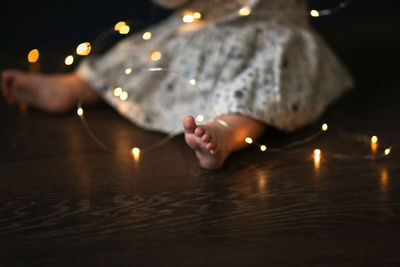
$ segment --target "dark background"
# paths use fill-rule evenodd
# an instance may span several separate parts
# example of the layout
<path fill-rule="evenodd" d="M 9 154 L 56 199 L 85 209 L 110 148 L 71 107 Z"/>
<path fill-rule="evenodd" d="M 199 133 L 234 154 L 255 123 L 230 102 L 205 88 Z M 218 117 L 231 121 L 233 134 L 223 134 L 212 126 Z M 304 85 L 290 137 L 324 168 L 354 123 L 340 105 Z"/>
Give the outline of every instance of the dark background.
<path fill-rule="evenodd" d="M 399 0 L 356 0 L 353 5 L 329 17 L 310 19 L 317 30 L 328 42 L 350 70 L 356 82 L 354 90 L 329 109 L 320 121 L 347 132 L 378 135 L 382 148 L 389 144 L 394 146 L 389 158 L 375 161 L 361 160 L 337 160 L 323 156 L 326 151 L 352 153 L 361 149 L 360 143 L 344 141 L 333 134 L 298 148 L 297 154 L 275 153 L 261 155 L 253 146 L 233 153 L 219 172 L 208 172 L 200 169 L 194 154 L 180 135 L 153 153 L 142 155 L 138 165 L 124 152 L 132 139 L 149 145 L 160 138 L 158 134 L 141 130 L 122 118 L 108 106 L 91 107 L 84 111 L 95 131 L 111 142 L 119 153 L 106 153 L 91 139 L 74 112 L 55 116 L 30 108 L 25 112 L 16 106 L 8 106 L 0 96 L 0 266 L 302 266 L 399 266 L 400 216 L 400 170 L 399 161 L 400 127 L 399 122 L 400 108 L 399 49 L 400 45 Z M 65 56 L 73 52 L 77 44 L 97 38 L 103 30 L 122 19 L 137 19 L 134 25 L 154 23 L 169 14 L 166 10 L 152 8 L 148 1 L 75 1 L 16 1 L 0 4 L 1 16 L 0 68 L 27 68 L 26 55 L 31 48 L 40 49 L 40 68 L 45 72 L 67 70 L 63 64 Z M 275 147 L 310 135 L 320 124 L 316 124 L 288 136 L 276 131 L 267 131 L 260 141 Z M 316 147 L 321 147 L 323 155 L 320 168 L 315 168 L 310 153 Z M 310 3 L 311 8 L 323 8 L 328 0 L 315 0 Z"/>
<path fill-rule="evenodd" d="M 138 29 L 156 22 L 168 16 L 169 11 L 156 6 L 149 0 L 143 0 L 129 1 L 125 0 L 101 1 L 58 0 L 60 1 L 9 1 L 1 3 L 1 38 L 0 47 L 4 49 L 23 52 L 25 57 L 26 52 L 34 48 L 50 49 L 56 47 L 62 52 L 67 53 L 69 49 L 84 41 L 92 41 L 105 30 L 111 28 L 118 20 L 135 20 L 134 28 Z M 377 23 L 399 21 L 400 1 L 392 0 L 355 0 L 349 7 L 330 16 L 316 19 L 310 18 L 313 24 L 317 27 L 322 24 L 343 24 L 343 31 L 351 30 L 350 25 L 356 23 Z M 326 8 L 340 1 L 334 0 L 309 0 L 310 9 Z"/>

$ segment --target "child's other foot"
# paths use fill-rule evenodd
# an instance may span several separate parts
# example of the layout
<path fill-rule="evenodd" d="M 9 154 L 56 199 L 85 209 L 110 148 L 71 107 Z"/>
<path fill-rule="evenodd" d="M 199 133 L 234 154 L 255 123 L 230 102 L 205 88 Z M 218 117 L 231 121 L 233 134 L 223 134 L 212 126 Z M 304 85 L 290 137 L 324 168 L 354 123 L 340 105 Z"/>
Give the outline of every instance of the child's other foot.
<path fill-rule="evenodd" d="M 13 70 L 7 70 L 2 73 L 2 78 L 1 85 L 3 94 L 9 103 L 25 102 L 36 107 L 49 112 L 65 112 L 78 102 L 80 98 L 87 93 L 89 98 L 89 102 L 93 101 L 98 98 L 98 97 L 94 90 L 76 75 L 74 74 L 50 75 L 35 74 L 22 72 Z"/>
<path fill-rule="evenodd" d="M 192 116 L 188 116 L 183 119 L 183 124 L 185 132 L 185 140 L 188 145 L 193 148 L 201 166 L 206 169 L 217 169 L 221 167 L 225 160 L 232 150 L 230 146 L 229 136 L 227 133 L 228 129 L 221 125 L 215 122 L 211 122 L 205 125 L 196 125 L 194 118 Z"/>

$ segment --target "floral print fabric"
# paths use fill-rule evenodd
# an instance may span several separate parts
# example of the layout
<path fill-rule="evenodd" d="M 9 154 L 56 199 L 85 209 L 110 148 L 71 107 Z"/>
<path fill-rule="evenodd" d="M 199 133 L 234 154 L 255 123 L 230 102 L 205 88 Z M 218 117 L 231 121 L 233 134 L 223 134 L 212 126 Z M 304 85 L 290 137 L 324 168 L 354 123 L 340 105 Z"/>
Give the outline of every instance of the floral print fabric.
<path fill-rule="evenodd" d="M 304 1 L 294 0 L 235 0 L 203 0 L 189 2 L 167 20 L 147 30 L 151 32 L 153 37 L 149 40 L 142 40 L 143 32 L 135 34 L 122 41 L 101 57 L 88 59 L 79 66 L 77 73 L 102 94 L 105 99 L 123 115 L 141 127 L 168 133 L 172 131 L 178 133 L 183 131 L 182 122 L 185 115 L 203 115 L 206 121 L 225 114 L 243 114 L 285 131 L 292 131 L 316 120 L 324 111 L 326 107 L 352 86 L 352 80 L 349 74 L 322 39 L 308 26 L 306 9 Z M 184 10 L 200 11 L 203 16 L 202 20 L 189 24 L 182 23 L 182 14 Z M 125 102 L 114 96 L 113 91 L 118 85 L 130 95 Z M 251 8 L 253 12 L 249 16 L 243 17 L 239 16 L 237 10 L 244 6 Z M 164 68 L 171 71 L 139 71 L 142 68 Z M 161 58 L 155 61 L 150 58 L 153 52 L 160 52 Z M 124 72 L 127 67 L 137 71 L 128 76 Z M 195 80 L 200 92 L 188 81 Z"/>

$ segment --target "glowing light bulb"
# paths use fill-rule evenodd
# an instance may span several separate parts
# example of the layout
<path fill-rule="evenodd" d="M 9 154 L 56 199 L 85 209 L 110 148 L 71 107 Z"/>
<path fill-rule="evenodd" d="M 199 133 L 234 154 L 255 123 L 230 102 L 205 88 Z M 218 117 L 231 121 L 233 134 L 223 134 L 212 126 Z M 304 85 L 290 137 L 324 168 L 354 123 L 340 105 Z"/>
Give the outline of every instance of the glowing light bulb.
<path fill-rule="evenodd" d="M 266 151 L 267 149 L 268 148 L 264 145 L 261 145 L 260 148 L 261 151 Z"/>
<path fill-rule="evenodd" d="M 118 97 L 121 96 L 121 95 L 123 91 L 121 87 L 116 87 L 118 88 L 115 88 L 113 92 L 114 96 Z"/>
<path fill-rule="evenodd" d="M 188 14 L 184 15 L 182 19 L 184 23 L 192 23 L 194 20 L 194 18 L 192 14 Z"/>
<path fill-rule="evenodd" d="M 247 16 L 251 14 L 251 8 L 249 7 L 242 7 L 238 12 L 240 16 Z"/>
<path fill-rule="evenodd" d="M 318 170 L 320 166 L 321 154 L 321 150 L 319 149 L 315 149 L 314 152 L 314 163 L 315 169 L 317 169 Z"/>
<path fill-rule="evenodd" d="M 156 61 L 160 60 L 162 55 L 161 54 L 159 51 L 156 51 L 152 53 L 151 56 L 151 60 Z"/>
<path fill-rule="evenodd" d="M 204 120 L 204 116 L 200 114 L 196 116 L 196 120 L 199 122 L 202 122 Z"/>
<path fill-rule="evenodd" d="M 140 149 L 137 147 L 133 147 L 135 148 L 132 148 L 131 152 L 133 156 L 135 161 L 138 161 L 140 156 Z"/>
<path fill-rule="evenodd" d="M 193 14 L 193 18 L 197 20 L 201 19 L 202 16 L 200 12 L 194 12 Z"/>
<path fill-rule="evenodd" d="M 386 156 L 390 154 L 391 150 L 391 148 L 387 148 L 387 150 L 386 148 L 384 152 Z"/>
<path fill-rule="evenodd" d="M 319 17 L 320 15 L 318 11 L 316 10 L 311 10 L 310 13 L 311 16 L 314 17 Z"/>
<path fill-rule="evenodd" d="M 196 84 L 196 80 L 195 79 L 191 79 L 190 82 L 191 85 L 195 86 Z"/>
<path fill-rule="evenodd" d="M 252 138 L 248 137 L 246 137 L 245 140 L 246 143 L 250 144 L 254 143 L 253 142 Z"/>
<path fill-rule="evenodd" d="M 129 25 L 125 25 L 123 26 L 119 29 L 119 33 L 121 34 L 125 34 L 124 35 L 129 33 L 130 31 L 130 27 Z"/>
<path fill-rule="evenodd" d="M 89 54 L 91 50 L 91 44 L 88 42 L 84 42 L 86 43 L 82 43 L 78 45 L 76 49 L 76 53 L 81 56 L 84 56 L 89 55 Z"/>
<path fill-rule="evenodd" d="M 116 31 L 120 31 L 121 28 L 126 25 L 126 22 L 124 21 L 120 21 L 116 23 L 114 27 L 115 32 Z"/>
<path fill-rule="evenodd" d="M 71 55 L 70 55 L 66 57 L 65 60 L 65 65 L 72 65 L 74 61 L 74 57 Z"/>
<path fill-rule="evenodd" d="M 120 96 L 120 98 L 123 102 L 124 101 L 128 99 L 128 93 L 124 91 L 123 91 Z"/>
<path fill-rule="evenodd" d="M 39 53 L 38 49 L 35 49 L 31 50 L 28 54 L 28 62 L 33 63 L 37 62 L 39 58 Z"/>
<path fill-rule="evenodd" d="M 125 74 L 128 75 L 132 73 L 133 69 L 132 68 L 128 68 L 126 69 L 125 70 Z"/>
<path fill-rule="evenodd" d="M 83 110 L 80 106 L 77 110 L 78 117 L 79 115 L 80 117 L 83 116 Z"/>
<path fill-rule="evenodd" d="M 146 40 L 150 40 L 152 36 L 151 32 L 145 32 L 142 36 L 143 39 Z"/>
<path fill-rule="evenodd" d="M 328 126 L 325 122 L 322 126 L 322 130 L 325 131 L 327 131 L 328 127 Z"/>
<path fill-rule="evenodd" d="M 378 141 L 378 137 L 376 136 L 372 136 L 371 139 L 371 143 L 376 144 Z"/>

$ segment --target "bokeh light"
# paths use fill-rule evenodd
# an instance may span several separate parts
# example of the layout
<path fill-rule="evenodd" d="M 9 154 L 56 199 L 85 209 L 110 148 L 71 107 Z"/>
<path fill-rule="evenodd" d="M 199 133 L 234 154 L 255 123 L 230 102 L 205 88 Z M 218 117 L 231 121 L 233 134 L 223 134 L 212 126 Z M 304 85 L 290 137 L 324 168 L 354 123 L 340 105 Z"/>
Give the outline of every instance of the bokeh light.
<path fill-rule="evenodd" d="M 37 62 L 39 58 L 39 51 L 38 49 L 35 49 L 31 50 L 28 54 L 28 62 L 33 63 Z"/>
<path fill-rule="evenodd" d="M 71 55 L 70 55 L 66 57 L 65 60 L 65 65 L 72 65 L 74 61 L 74 57 Z"/>
<path fill-rule="evenodd" d="M 150 32 L 145 32 L 142 36 L 143 39 L 146 40 L 150 40 L 152 36 L 152 33 Z"/>
<path fill-rule="evenodd" d="M 161 56 L 161 52 L 157 51 L 156 51 L 152 53 L 151 56 L 151 60 L 156 61 L 160 60 L 162 55 Z"/>
<path fill-rule="evenodd" d="M 129 33 L 130 31 L 130 27 L 129 25 L 125 25 L 121 27 L 119 31 L 119 33 L 124 35 Z"/>
<path fill-rule="evenodd" d="M 124 21 L 120 21 L 116 23 L 114 27 L 114 30 L 119 32 L 122 27 L 126 25 L 126 22 Z"/>
<path fill-rule="evenodd" d="M 91 52 L 91 44 L 89 42 L 85 42 L 80 44 L 79 44 L 76 49 L 76 53 L 81 56 L 85 56 L 90 54 L 89 53 Z"/>
<path fill-rule="evenodd" d="M 245 7 L 241 8 L 238 12 L 240 16 L 247 16 L 251 14 L 251 8 L 249 7 Z"/>
<path fill-rule="evenodd" d="M 314 17 L 319 17 L 320 15 L 318 11 L 316 10 L 311 10 L 310 13 L 311 16 Z"/>

